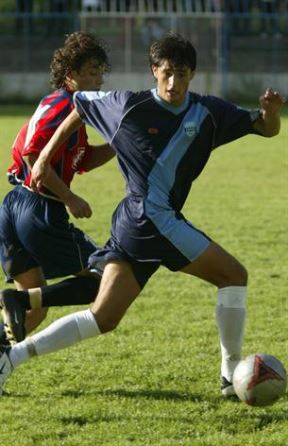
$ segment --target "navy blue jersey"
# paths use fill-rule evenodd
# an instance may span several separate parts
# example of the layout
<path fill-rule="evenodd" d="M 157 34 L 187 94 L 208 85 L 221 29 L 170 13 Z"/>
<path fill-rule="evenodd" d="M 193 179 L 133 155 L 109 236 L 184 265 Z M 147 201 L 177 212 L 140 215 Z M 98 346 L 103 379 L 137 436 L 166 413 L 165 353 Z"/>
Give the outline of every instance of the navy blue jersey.
<path fill-rule="evenodd" d="M 74 96 L 77 110 L 84 122 L 89 124 L 100 132 L 116 151 L 121 170 L 126 180 L 128 193 L 140 196 L 150 203 L 165 209 L 169 208 L 179 211 L 185 202 L 193 181 L 198 177 L 208 160 L 212 150 L 219 146 L 227 143 L 249 133 L 256 133 L 252 126 L 252 114 L 255 120 L 255 113 L 242 109 L 213 96 L 203 96 L 189 92 L 184 103 L 181 107 L 172 106 L 163 101 L 157 94 L 155 90 L 136 93 L 127 91 L 97 92 L 77 92 Z"/>
<path fill-rule="evenodd" d="M 198 257 L 207 247 L 209 240 L 190 224 L 180 212 L 184 204 L 193 182 L 200 174 L 208 160 L 213 149 L 250 133 L 257 133 L 253 128 L 253 122 L 260 113 L 243 109 L 213 96 L 203 96 L 192 93 L 187 93 L 184 103 L 178 107 L 168 104 L 158 96 L 155 89 L 136 93 L 128 91 L 94 92 L 75 92 L 74 99 L 76 108 L 83 121 L 98 130 L 115 150 L 119 164 L 127 184 L 127 196 L 119 205 L 113 216 L 111 238 L 107 245 L 109 252 L 113 251 L 114 258 L 125 258 L 125 254 L 134 259 L 144 262 L 151 261 L 163 263 L 171 269 L 178 269 Z"/>

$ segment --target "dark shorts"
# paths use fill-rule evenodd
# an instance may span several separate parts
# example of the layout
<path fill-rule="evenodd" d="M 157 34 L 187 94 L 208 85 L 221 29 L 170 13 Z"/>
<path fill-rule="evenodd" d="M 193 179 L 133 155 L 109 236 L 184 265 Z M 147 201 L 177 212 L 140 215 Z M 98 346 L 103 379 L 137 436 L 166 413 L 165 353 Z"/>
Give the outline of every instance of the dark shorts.
<path fill-rule="evenodd" d="M 91 269 L 97 263 L 106 263 L 112 260 L 123 260 L 129 262 L 132 266 L 135 277 L 142 289 L 146 283 L 154 272 L 162 265 L 173 271 L 179 271 L 190 263 L 195 260 L 206 250 L 209 245 L 211 240 L 209 237 L 186 220 L 182 214 L 169 213 L 163 226 L 166 232 L 160 230 L 151 219 L 147 217 L 140 201 L 126 197 L 119 205 L 113 215 L 112 222 L 111 237 L 103 248 L 98 249 L 89 259 L 89 265 Z"/>
<path fill-rule="evenodd" d="M 161 262 L 157 261 L 141 261 L 136 259 L 124 252 L 118 244 L 113 242 L 113 239 L 111 239 L 105 244 L 104 248 L 96 250 L 90 257 L 88 262 L 90 270 L 98 272 L 99 265 L 102 265 L 102 270 L 109 261 L 117 260 L 124 261 L 128 262 L 131 266 L 135 277 L 141 289 L 143 288 L 151 276 L 154 274 L 161 264 Z"/>
<path fill-rule="evenodd" d="M 0 253 L 2 267 L 8 282 L 19 274 L 25 272 L 34 267 L 41 266 L 47 280 L 68 275 L 76 274 L 87 267 L 89 256 L 97 249 L 97 245 L 84 233 L 69 222 L 68 214 L 63 203 L 50 199 L 29 191 L 23 187 L 19 186 L 7 194 L 0 208 Z"/>

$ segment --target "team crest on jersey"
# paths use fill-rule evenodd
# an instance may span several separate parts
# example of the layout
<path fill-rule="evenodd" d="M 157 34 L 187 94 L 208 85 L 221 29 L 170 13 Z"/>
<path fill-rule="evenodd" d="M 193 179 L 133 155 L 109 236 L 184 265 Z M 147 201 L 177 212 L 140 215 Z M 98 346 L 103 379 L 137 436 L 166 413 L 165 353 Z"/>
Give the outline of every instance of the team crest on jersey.
<path fill-rule="evenodd" d="M 190 121 L 191 122 L 186 122 L 184 125 L 184 130 L 187 136 L 191 138 L 197 133 L 197 126 L 194 122 Z"/>

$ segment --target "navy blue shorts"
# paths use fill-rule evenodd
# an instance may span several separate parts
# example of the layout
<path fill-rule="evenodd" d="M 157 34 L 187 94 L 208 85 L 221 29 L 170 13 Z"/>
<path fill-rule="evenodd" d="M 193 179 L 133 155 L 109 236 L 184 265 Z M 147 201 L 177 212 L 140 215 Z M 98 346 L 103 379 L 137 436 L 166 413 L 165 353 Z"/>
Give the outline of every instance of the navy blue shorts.
<path fill-rule="evenodd" d="M 135 277 L 141 289 L 143 288 L 151 276 L 154 274 L 161 264 L 161 262 L 157 261 L 141 261 L 134 258 L 128 255 L 117 243 L 113 242 L 112 237 L 105 245 L 101 250 L 101 248 L 95 251 L 90 257 L 88 262 L 89 268 L 93 271 L 97 271 L 98 265 L 102 265 L 102 269 L 104 269 L 105 264 L 113 260 L 117 260 L 124 261 L 128 262 L 131 266 Z"/>
<path fill-rule="evenodd" d="M 164 223 L 162 227 L 155 225 L 145 212 L 142 201 L 128 196 L 119 204 L 113 215 L 112 222 L 111 237 L 103 248 L 98 249 L 89 259 L 89 265 L 92 269 L 97 262 L 104 263 L 113 260 L 124 260 L 131 264 L 136 280 L 142 289 L 146 283 L 154 272 L 162 265 L 173 271 L 179 271 L 190 263 L 197 259 L 207 248 L 212 240 L 207 235 L 195 227 L 180 213 L 172 212 L 163 212 L 163 219 Z"/>
<path fill-rule="evenodd" d="M 38 266 L 42 267 L 46 280 L 75 274 L 87 267 L 89 256 L 97 249 L 97 245 L 84 233 L 69 222 L 69 216 L 63 203 L 42 196 L 28 190 L 21 186 L 17 186 L 7 194 L 0 208 L 0 248 L 1 264 L 7 280 L 11 282 L 14 277 L 31 269 Z"/>

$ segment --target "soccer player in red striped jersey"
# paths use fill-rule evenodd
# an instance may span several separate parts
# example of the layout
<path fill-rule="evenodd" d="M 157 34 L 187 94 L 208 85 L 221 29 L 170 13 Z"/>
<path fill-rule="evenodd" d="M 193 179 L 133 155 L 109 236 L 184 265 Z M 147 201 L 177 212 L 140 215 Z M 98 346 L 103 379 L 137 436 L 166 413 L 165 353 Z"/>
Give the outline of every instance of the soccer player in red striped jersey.
<path fill-rule="evenodd" d="M 78 218 L 89 218 L 92 213 L 91 207 L 86 200 L 72 192 L 70 185 L 75 174 L 91 170 L 105 163 L 114 156 L 114 152 L 108 144 L 93 146 L 89 144 L 84 123 L 63 145 L 51 162 L 51 169 L 48 179 L 37 194 L 30 189 L 30 172 L 35 161 L 57 128 L 73 109 L 73 92 L 85 90 L 99 90 L 103 83 L 103 76 L 110 68 L 106 50 L 101 42 L 92 34 L 81 32 L 75 32 L 66 37 L 63 47 L 56 49 L 53 56 L 50 73 L 51 85 L 57 89 L 42 99 L 29 121 L 24 124 L 17 136 L 12 149 L 13 163 L 8 170 L 8 181 L 16 187 L 6 195 L 0 208 L 0 248 L 1 264 L 8 283 L 13 281 L 18 290 L 40 287 L 46 285 L 46 280 L 69 275 L 86 275 L 77 283 L 86 289 L 92 301 L 99 284 L 99 276 L 93 278 L 86 268 L 88 257 L 98 247 L 88 236 L 69 221 L 69 213 Z M 45 318 L 47 310 L 43 308 L 30 310 L 26 315 L 26 332 L 30 332 Z M 9 298 L 6 293 L 5 303 L 9 306 Z"/>

